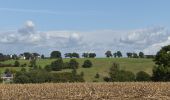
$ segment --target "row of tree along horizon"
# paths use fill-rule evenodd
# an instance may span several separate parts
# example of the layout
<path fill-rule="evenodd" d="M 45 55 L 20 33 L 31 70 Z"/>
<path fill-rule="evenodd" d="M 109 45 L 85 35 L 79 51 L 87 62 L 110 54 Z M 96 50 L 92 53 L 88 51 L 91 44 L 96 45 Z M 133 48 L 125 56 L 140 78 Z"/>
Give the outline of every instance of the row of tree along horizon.
<path fill-rule="evenodd" d="M 43 59 L 50 58 L 62 58 L 62 53 L 59 51 L 52 51 L 50 55 L 50 57 L 46 57 L 42 54 L 41 56 L 39 53 L 35 53 L 25 52 L 21 54 L 17 55 L 18 54 L 9 55 L 5 55 L 1 53 L 0 54 L 0 61 L 2 61 L 12 59 L 27 59 L 25 60 L 39 58 Z M 97 54 L 96 56 L 96 53 L 82 53 L 82 55 L 78 54 L 80 53 L 72 52 L 74 53 L 65 53 L 64 56 L 66 58 L 82 58 L 80 57 L 87 58 L 96 58 Z M 137 53 L 133 52 L 127 52 L 125 57 L 132 58 L 153 58 L 156 56 L 154 55 L 146 55 L 142 52 Z M 109 50 L 105 52 L 105 56 L 108 58 L 112 58 L 112 57 L 116 58 L 120 58 L 124 56 L 123 55 L 121 51 L 119 51 L 112 53 L 112 51 L 109 51 Z"/>

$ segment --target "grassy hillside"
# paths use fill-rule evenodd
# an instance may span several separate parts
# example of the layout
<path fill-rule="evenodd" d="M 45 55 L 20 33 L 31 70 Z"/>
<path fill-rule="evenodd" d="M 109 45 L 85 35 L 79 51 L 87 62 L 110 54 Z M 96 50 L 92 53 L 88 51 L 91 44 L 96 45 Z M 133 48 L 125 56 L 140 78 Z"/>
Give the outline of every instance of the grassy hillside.
<path fill-rule="evenodd" d="M 111 66 L 113 61 L 119 63 L 121 69 L 122 69 L 134 72 L 135 73 L 139 71 L 144 71 L 150 74 L 152 74 L 152 69 L 154 65 L 154 61 L 153 63 L 152 59 L 143 59 L 127 58 L 101 58 L 89 59 L 92 61 L 93 65 L 93 67 L 91 68 L 82 68 L 81 66 L 86 59 L 84 58 L 79 58 L 81 59 L 76 59 L 79 63 L 78 73 L 83 72 L 84 72 L 84 77 L 86 81 L 90 82 L 95 80 L 99 81 L 103 81 L 103 77 L 106 76 L 108 76 L 109 69 Z M 37 60 L 37 65 L 39 65 L 43 67 L 46 65 L 50 64 L 51 62 L 55 60 L 55 59 L 41 59 Z M 2 63 L 10 64 L 14 64 L 15 60 L 9 60 Z M 25 60 L 20 60 L 18 61 L 22 64 L 27 63 L 28 65 L 29 61 Z M 99 79 L 95 79 L 94 77 L 96 73 L 98 73 L 100 74 L 100 78 Z M 20 70 L 21 67 L 16 67 L 18 68 L 13 68 L 11 69 Z M 64 59 L 64 62 L 67 62 L 71 59 Z M 4 71 L 5 68 L 0 68 L 1 72 Z M 62 71 L 70 71 L 72 70 L 66 69 Z"/>

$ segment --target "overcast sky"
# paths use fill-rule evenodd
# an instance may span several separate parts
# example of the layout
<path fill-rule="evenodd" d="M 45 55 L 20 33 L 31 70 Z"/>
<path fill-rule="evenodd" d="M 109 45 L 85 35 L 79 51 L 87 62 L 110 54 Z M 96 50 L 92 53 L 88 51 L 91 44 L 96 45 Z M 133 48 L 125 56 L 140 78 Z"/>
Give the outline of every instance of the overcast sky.
<path fill-rule="evenodd" d="M 62 51 L 62 53 L 75 51 L 80 53 L 85 52 L 96 52 L 98 57 L 104 56 L 105 50 L 111 50 L 114 52 L 120 50 L 125 53 L 126 52 L 137 52 L 142 51 L 146 54 L 155 54 L 162 46 L 170 44 L 170 15 L 169 11 L 170 7 L 170 0 L 103 0 L 26 0 L 0 0 L 0 52 L 9 54 L 18 53 L 18 54 L 26 51 L 31 52 L 35 52 L 42 53 L 48 56 L 52 50 L 58 50 Z"/>

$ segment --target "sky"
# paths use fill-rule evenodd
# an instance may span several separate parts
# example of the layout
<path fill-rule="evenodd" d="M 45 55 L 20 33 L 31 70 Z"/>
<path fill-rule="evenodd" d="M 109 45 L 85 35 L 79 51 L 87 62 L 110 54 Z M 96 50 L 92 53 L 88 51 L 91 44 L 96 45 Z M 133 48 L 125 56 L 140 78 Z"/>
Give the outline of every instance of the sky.
<path fill-rule="evenodd" d="M 98 57 L 102 57 L 107 50 L 110 50 L 114 52 L 120 50 L 125 54 L 127 52 L 137 52 L 141 51 L 147 54 L 156 54 L 160 50 L 162 46 L 169 45 L 170 43 L 170 19 L 169 7 L 170 1 L 168 0 L 0 0 L 0 52 L 8 54 L 12 54 L 16 53 L 19 54 L 25 52 L 37 52 L 42 54 L 49 55 L 51 51 L 55 50 L 59 50 L 63 53 L 70 52 L 76 52 L 80 53 L 87 52 L 96 52 Z"/>

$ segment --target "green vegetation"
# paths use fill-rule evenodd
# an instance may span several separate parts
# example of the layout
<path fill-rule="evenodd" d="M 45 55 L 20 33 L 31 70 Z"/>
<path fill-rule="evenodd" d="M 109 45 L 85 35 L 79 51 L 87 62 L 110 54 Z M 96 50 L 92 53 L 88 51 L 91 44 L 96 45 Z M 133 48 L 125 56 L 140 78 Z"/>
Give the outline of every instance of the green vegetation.
<path fill-rule="evenodd" d="M 127 71 L 131 71 L 135 74 L 140 71 L 143 71 L 151 75 L 152 75 L 152 69 L 155 64 L 154 65 L 153 59 L 137 58 L 75 58 L 76 60 L 79 64 L 79 68 L 77 69 L 77 73 L 80 74 L 83 72 L 83 74 L 85 81 L 92 82 L 94 80 L 96 80 L 100 82 L 103 81 L 103 77 L 104 77 L 108 76 L 109 70 L 112 65 L 113 62 L 115 62 L 119 64 L 121 70 L 122 69 Z M 52 64 L 50 63 L 57 60 L 55 59 L 37 59 L 36 62 L 37 66 L 41 66 L 43 68 L 47 65 L 48 65 Z M 92 62 L 93 66 L 94 67 L 88 68 L 83 68 L 82 66 L 85 60 L 86 60 L 88 59 Z M 7 67 L 10 69 L 12 69 L 18 71 L 23 67 L 12 67 L 6 66 L 6 67 L 2 67 L 0 68 L 0 72 L 4 72 L 4 71 L 6 68 Z M 26 64 L 25 65 L 29 66 L 30 62 L 29 60 L 18 60 L 21 66 L 22 65 Z M 68 72 L 72 72 L 72 69 L 64 69 L 61 71 L 55 71 L 55 73 Z M 4 64 L 14 64 L 16 60 L 10 60 L 2 62 Z M 67 58 L 63 59 L 63 62 L 69 62 L 70 60 L 70 58 Z M 100 74 L 100 77 L 96 79 L 94 76 L 96 75 L 96 73 Z M 25 68 L 28 70 L 31 67 L 24 67 Z M 49 68 L 48 66 L 47 69 Z"/>

